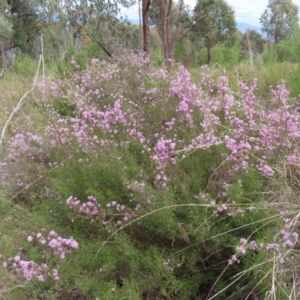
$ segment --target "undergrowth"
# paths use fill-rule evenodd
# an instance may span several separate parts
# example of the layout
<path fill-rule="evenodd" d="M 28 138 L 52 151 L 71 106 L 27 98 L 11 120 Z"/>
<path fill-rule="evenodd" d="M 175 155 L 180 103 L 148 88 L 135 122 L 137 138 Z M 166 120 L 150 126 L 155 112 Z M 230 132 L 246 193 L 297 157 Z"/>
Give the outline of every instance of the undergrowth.
<path fill-rule="evenodd" d="M 195 85 L 185 67 L 177 65 L 171 69 L 159 68 L 141 54 L 126 53 L 108 61 L 93 60 L 83 69 L 72 59 L 72 72 L 62 79 L 43 78 L 27 104 L 35 110 L 25 110 L 14 117 L 2 156 L 1 167 L 1 265 L 1 295 L 7 299 L 235 299 L 297 299 L 299 293 L 297 280 L 299 196 L 299 144 L 300 132 L 299 111 L 283 82 L 272 88 L 266 97 L 260 96 L 260 80 L 250 78 L 233 83 L 224 75 L 217 77 L 205 66 L 197 71 Z"/>

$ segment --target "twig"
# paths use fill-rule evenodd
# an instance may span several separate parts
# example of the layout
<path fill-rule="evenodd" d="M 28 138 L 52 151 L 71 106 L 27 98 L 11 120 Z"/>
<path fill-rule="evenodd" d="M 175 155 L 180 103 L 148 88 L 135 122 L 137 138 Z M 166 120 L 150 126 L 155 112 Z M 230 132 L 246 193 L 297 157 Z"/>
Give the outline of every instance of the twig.
<path fill-rule="evenodd" d="M 253 69 L 253 54 L 249 38 L 249 32 L 247 31 L 246 33 L 248 45 L 250 56 L 250 61 L 251 69 L 250 69 L 252 73 Z"/>
<path fill-rule="evenodd" d="M 2 75 L 5 70 L 5 68 L 3 68 L 0 74 L 0 78 Z"/>
<path fill-rule="evenodd" d="M 24 100 L 28 94 L 32 92 L 36 84 L 38 75 L 39 74 L 40 66 L 43 60 L 43 59 L 42 55 L 40 55 L 38 67 L 36 74 L 34 78 L 33 84 L 31 88 L 22 96 L 18 103 L 16 107 L 14 107 L 12 112 L 6 122 L 2 130 L 0 138 L 0 147 L 1 147 L 7 128 L 14 115 L 17 113 L 24 103 Z"/>

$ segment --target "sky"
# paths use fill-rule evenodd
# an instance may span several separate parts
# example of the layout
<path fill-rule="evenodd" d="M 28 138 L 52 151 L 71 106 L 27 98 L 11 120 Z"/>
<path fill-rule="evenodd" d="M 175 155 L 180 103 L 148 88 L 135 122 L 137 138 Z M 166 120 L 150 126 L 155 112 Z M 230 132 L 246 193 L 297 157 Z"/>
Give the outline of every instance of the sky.
<path fill-rule="evenodd" d="M 227 2 L 235 11 L 236 21 L 240 23 L 245 23 L 260 27 L 259 18 L 263 13 L 267 6 L 269 1 L 267 0 L 227 0 Z M 136 6 L 126 11 L 126 16 L 127 14 L 128 19 L 138 19 L 138 10 L 137 6 Z M 192 9 L 195 6 L 196 0 L 185 0 L 185 3 L 189 5 Z M 300 7 L 300 0 L 294 0 L 292 2 Z"/>

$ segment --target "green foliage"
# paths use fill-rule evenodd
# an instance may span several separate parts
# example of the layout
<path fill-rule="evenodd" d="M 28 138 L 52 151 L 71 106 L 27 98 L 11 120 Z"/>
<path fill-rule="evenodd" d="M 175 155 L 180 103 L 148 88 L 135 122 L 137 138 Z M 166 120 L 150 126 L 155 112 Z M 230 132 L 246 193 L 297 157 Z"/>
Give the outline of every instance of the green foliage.
<path fill-rule="evenodd" d="M 224 42 L 228 45 L 232 45 L 235 40 L 236 25 L 235 20 L 234 12 L 232 8 L 223 0 L 206 0 L 204 1 L 198 1 L 194 10 L 194 17 L 197 22 L 193 29 L 195 33 L 205 39 L 205 43 L 207 50 L 208 56 L 207 60 L 207 64 L 210 64 L 211 59 L 210 50 L 213 46 L 220 42 Z"/>
<path fill-rule="evenodd" d="M 157 65 L 157 66 L 161 67 L 164 63 L 165 60 L 164 59 L 163 55 L 158 52 L 151 52 L 151 58 Z"/>
<path fill-rule="evenodd" d="M 262 36 L 262 35 L 255 30 L 250 30 L 248 29 L 242 36 L 240 41 L 243 51 L 244 51 L 249 54 L 250 51 L 252 51 L 253 55 L 256 55 L 262 53 L 264 49 L 264 46 L 266 43 L 265 39 Z"/>
<path fill-rule="evenodd" d="M 282 62 L 287 61 L 293 63 L 298 63 L 300 62 L 299 53 L 300 31 L 300 29 L 298 29 L 293 32 L 293 36 L 291 37 L 286 37 L 279 43 L 275 45 L 274 50 L 276 53 L 278 62 Z"/>
<path fill-rule="evenodd" d="M 76 1 L 68 1 L 68 10 L 61 9 L 61 18 L 64 20 L 65 24 L 70 24 L 75 37 L 88 37 L 102 49 L 106 55 L 111 56 L 112 54 L 117 55 L 121 52 L 123 48 L 136 43 L 138 32 L 133 26 L 129 26 L 127 22 L 121 18 L 119 18 L 119 13 L 120 7 L 130 7 L 133 3 L 131 0 L 127 1 L 120 0 L 113 3 L 106 1 L 101 2 L 97 1 L 90 3 L 86 1 L 81 1 L 79 5 Z"/>
<path fill-rule="evenodd" d="M 96 58 L 102 59 L 102 60 L 106 59 L 106 57 L 104 53 L 100 50 L 98 45 L 94 43 L 89 43 L 85 46 L 85 50 L 89 59 Z"/>
<path fill-rule="evenodd" d="M 13 25 L 10 20 L 9 17 L 9 12 L 8 14 L 9 7 L 6 0 L 0 0 L 0 43 L 6 42 L 12 38 L 14 31 L 12 27 Z"/>
<path fill-rule="evenodd" d="M 62 75 L 66 76 L 66 74 L 72 71 L 77 71 L 80 69 L 84 70 L 85 69 L 87 65 L 89 60 L 93 57 L 97 57 L 97 56 L 93 56 L 95 53 L 95 49 L 98 48 L 98 56 L 102 56 L 100 50 L 99 52 L 99 47 L 95 46 L 94 48 L 90 43 L 87 48 L 80 50 L 76 50 L 73 44 L 68 44 L 68 49 L 64 55 L 60 55 L 58 59 L 55 61 L 55 65 L 57 70 L 60 75 Z M 76 62 L 76 66 L 75 67 L 73 63 L 71 62 Z M 53 66 L 53 63 L 49 65 Z M 91 44 L 94 45 L 96 44 Z"/>
<path fill-rule="evenodd" d="M 16 60 L 12 68 L 12 71 L 16 73 L 16 74 L 23 75 L 26 77 L 33 77 L 36 72 L 37 66 L 37 61 L 34 59 L 28 56 L 23 55 L 19 52 L 17 56 Z"/>
<path fill-rule="evenodd" d="M 238 63 L 241 59 L 242 55 L 242 51 L 239 45 L 235 45 L 234 47 L 227 47 L 223 44 L 219 44 L 217 45 L 211 49 L 211 53 L 212 57 L 211 64 L 215 65 L 216 64 L 225 68 L 231 68 L 236 65 L 238 64 Z M 206 65 L 207 63 L 207 51 L 206 49 L 202 49 L 199 55 L 198 62 L 199 65 Z"/>
<path fill-rule="evenodd" d="M 179 62 L 186 66 L 195 66 L 197 63 L 198 57 L 200 52 L 204 47 L 204 43 L 203 39 L 199 39 L 199 37 L 189 34 L 187 37 L 179 41 L 176 45 L 174 52 L 174 57 L 175 61 Z"/>
<path fill-rule="evenodd" d="M 13 34 L 13 30 L 12 25 L 7 18 L 5 18 L 0 12 L 0 42 L 3 42 L 12 38 Z"/>
<path fill-rule="evenodd" d="M 60 58 L 56 60 L 56 70 L 61 76 L 73 70 L 73 68 L 69 60 L 65 58 Z"/>
<path fill-rule="evenodd" d="M 111 162 L 107 158 L 108 153 L 102 152 L 102 159 L 95 161 L 90 157 L 85 155 L 83 153 L 79 153 L 73 158 L 71 163 L 61 169 L 58 168 L 56 172 L 52 172 L 53 178 L 55 185 L 58 183 L 57 178 L 60 177 L 60 180 L 66 182 L 66 184 L 62 186 L 56 186 L 55 188 L 64 199 L 67 199 L 70 195 L 74 195 L 78 198 L 85 201 L 90 194 L 91 191 L 97 191 L 95 196 L 100 202 L 104 202 L 105 205 L 114 199 L 126 199 L 126 195 L 123 184 L 121 174 L 119 174 L 117 170 L 122 169 L 120 163 L 116 162 Z M 74 174 L 71 178 L 70 174 Z"/>
<path fill-rule="evenodd" d="M 76 105 L 65 99 L 55 99 L 53 103 L 53 108 L 62 116 L 74 116 L 74 113 L 76 109 Z"/>
<path fill-rule="evenodd" d="M 34 50 L 35 55 L 39 55 L 43 52 L 45 64 L 52 67 L 55 62 L 65 57 L 72 48 L 74 49 L 73 41 L 71 32 L 65 28 L 61 22 L 57 22 L 45 27 L 43 27 L 41 32 L 42 36 L 42 43 L 41 45 L 41 38 L 35 41 Z M 81 51 L 78 48 L 77 51 Z"/>
<path fill-rule="evenodd" d="M 264 51 L 260 57 L 261 60 L 266 64 L 276 64 L 276 63 L 278 60 L 278 56 L 276 51 L 275 48 L 266 47 Z"/>
<path fill-rule="evenodd" d="M 174 55 L 173 55 L 175 60 L 178 61 L 182 61 L 182 59 L 185 55 L 186 51 L 186 45 L 184 44 L 186 44 L 182 39 L 181 41 L 177 43 L 174 51 Z"/>
<path fill-rule="evenodd" d="M 184 1 L 180 1 L 177 3 L 170 1 L 163 1 L 155 0 L 151 2 L 149 10 L 149 16 L 151 24 L 155 25 L 160 37 L 165 60 L 168 65 L 172 59 L 173 61 L 174 50 L 178 41 L 184 37 L 190 31 L 192 23 L 189 13 L 187 9 L 184 4 Z"/>
<path fill-rule="evenodd" d="M 183 30 L 187 28 L 187 27 L 191 25 L 191 19 L 185 7 L 180 7 L 182 3 L 178 2 L 173 5 L 171 9 L 170 18 L 170 22 L 171 26 L 174 30 L 175 31 L 177 21 L 181 25 L 179 30 Z M 160 12 L 160 5 L 159 0 L 155 0 L 151 2 L 149 13 L 149 15 L 150 21 L 152 25 L 156 25 L 157 30 L 160 32 L 160 37 L 162 33 L 162 28 Z M 179 13 L 180 9 L 181 11 L 180 16 Z M 174 32 L 172 32 L 172 35 L 174 35 Z"/>
<path fill-rule="evenodd" d="M 290 37 L 299 26 L 298 10 L 299 10 L 298 6 L 291 1 L 293 0 L 269 0 L 268 6 L 260 18 L 260 22 L 262 26 L 262 31 L 267 34 L 267 37 L 270 42 L 278 43 L 285 38 Z"/>
<path fill-rule="evenodd" d="M 291 97 L 296 98 L 297 100 L 299 99 L 300 91 L 300 67 L 299 63 L 295 69 L 290 73 L 291 83 Z"/>
<path fill-rule="evenodd" d="M 13 43 L 25 52 L 29 54 L 33 54 L 33 43 L 36 37 L 40 35 L 42 28 L 50 24 L 49 20 L 52 20 L 54 13 L 53 7 L 50 3 L 50 1 L 44 1 L 32 0 L 26 1 L 10 0 L 8 2 L 10 15 L 9 16 L 11 23 L 12 21 L 14 32 Z"/>

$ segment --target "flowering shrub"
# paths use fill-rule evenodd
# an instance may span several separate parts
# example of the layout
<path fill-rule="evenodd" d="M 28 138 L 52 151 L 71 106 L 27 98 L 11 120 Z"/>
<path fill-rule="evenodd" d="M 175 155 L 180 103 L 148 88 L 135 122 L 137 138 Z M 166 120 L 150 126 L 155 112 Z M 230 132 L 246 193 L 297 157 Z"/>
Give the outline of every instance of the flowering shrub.
<path fill-rule="evenodd" d="M 59 280 L 58 271 L 54 268 L 51 273 L 47 264 L 43 264 L 39 265 L 32 261 L 29 261 L 21 260 L 20 256 L 16 256 L 12 259 L 9 259 L 9 261 L 2 264 L 4 268 L 12 268 L 16 272 L 22 274 L 25 278 L 25 279 L 29 281 L 30 280 L 34 277 L 40 281 L 45 282 L 48 277 L 52 277 L 56 280 Z"/>
<path fill-rule="evenodd" d="M 71 239 L 66 239 L 61 237 L 54 231 L 50 231 L 47 237 L 46 237 L 40 232 L 36 234 L 36 237 L 41 244 L 46 244 L 48 240 L 48 246 L 52 248 L 54 250 L 54 254 L 58 256 L 62 259 L 64 259 L 66 254 L 70 254 L 73 249 L 78 249 L 78 244 L 74 239 L 70 238 Z M 31 242 L 33 239 L 32 235 L 28 236 L 27 240 Z"/>
<path fill-rule="evenodd" d="M 108 61 L 93 60 L 86 70 L 78 69 L 67 78 L 53 81 L 47 86 L 40 85 L 41 95 L 38 99 L 38 107 L 45 116 L 45 126 L 38 132 L 14 129 L 15 135 L 11 138 L 8 158 L 1 162 L 1 183 L 17 194 L 32 183 L 35 178 L 43 178 L 44 191 L 31 189 L 30 193 L 36 193 L 41 210 L 51 208 L 51 222 L 84 241 L 89 248 L 79 247 L 75 240 L 61 238 L 53 230 L 46 236 L 42 233 L 27 238 L 53 248 L 53 255 L 62 259 L 77 248 L 77 267 L 97 275 L 97 282 L 101 282 L 101 291 L 94 282 L 91 289 L 98 298 L 112 299 L 111 292 L 118 297 L 150 297 L 163 296 L 167 298 L 190 299 L 197 297 L 211 299 L 218 297 L 234 299 L 246 298 L 253 292 L 264 294 L 270 289 L 269 278 L 274 275 L 274 265 L 288 270 L 298 244 L 297 211 L 283 209 L 296 192 L 291 177 L 300 160 L 299 146 L 300 130 L 299 112 L 293 106 L 284 82 L 271 89 L 268 108 L 264 107 L 256 91 L 259 83 L 255 78 L 250 86 L 240 80 L 238 90 L 231 90 L 227 76 L 221 76 L 217 82 L 213 80 L 208 69 L 202 68 L 199 74 L 200 86 L 193 83 L 188 71 L 180 65 L 169 71 L 153 68 L 151 61 L 140 54 L 135 55 L 131 53 Z M 57 281 L 58 273 L 31 262 L 30 266 L 38 280 L 53 276 Z M 16 270 L 21 270 L 25 264 L 14 260 Z M 26 175 L 33 170 L 25 164 L 35 167 L 34 177 Z M 236 287 L 229 283 L 230 279 L 238 283 Z M 18 163 L 22 170 L 14 168 Z M 274 189 L 277 183 L 283 187 Z M 265 274 L 259 270 L 263 265 Z M 283 169 L 289 172 L 282 176 Z"/>
<path fill-rule="evenodd" d="M 35 278 L 43 282 L 52 277 L 55 280 L 59 280 L 58 272 L 56 268 L 51 271 L 46 263 L 38 264 L 31 260 L 22 260 L 20 256 L 18 255 L 13 258 L 9 258 L 2 263 L 2 267 L 14 270 L 17 274 L 22 274 L 27 281 L 32 280 L 30 279 Z M 42 232 L 37 233 L 34 238 L 31 234 L 27 238 L 27 242 L 34 242 L 34 239 L 38 239 L 36 240 L 43 245 L 47 244 L 51 248 L 55 251 L 52 252 L 61 259 L 64 259 L 66 255 L 72 252 L 72 250 L 78 249 L 78 244 L 73 238 L 67 239 L 61 237 L 54 231 L 50 231 L 46 238 Z"/>

